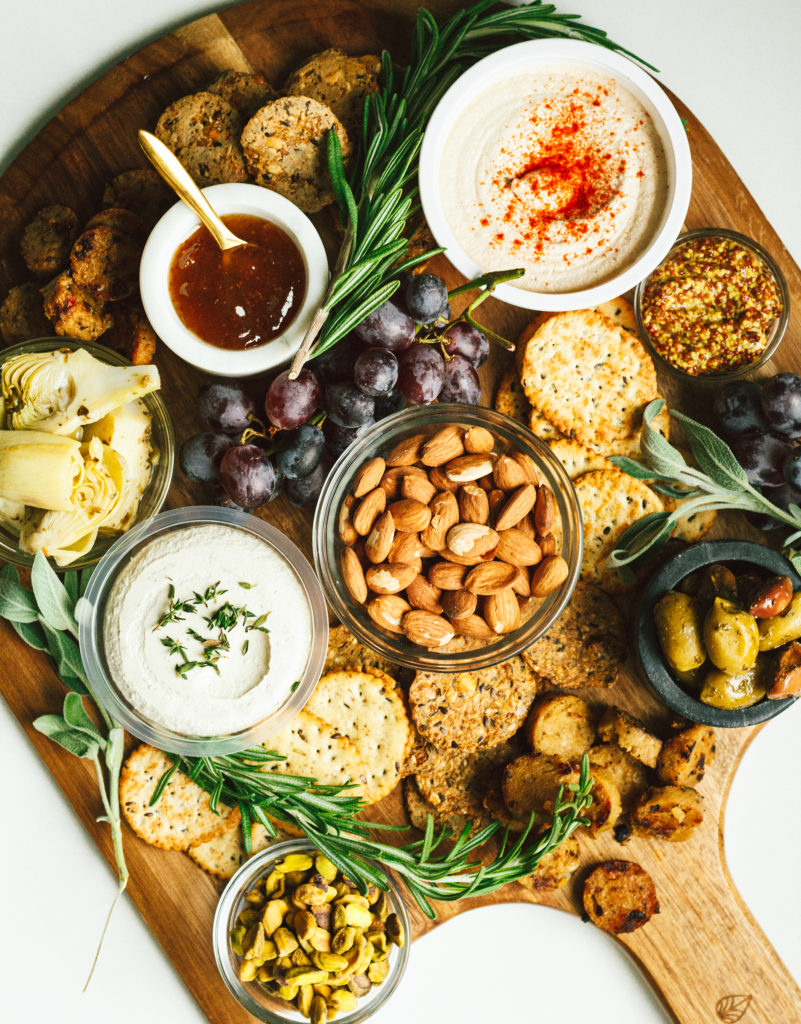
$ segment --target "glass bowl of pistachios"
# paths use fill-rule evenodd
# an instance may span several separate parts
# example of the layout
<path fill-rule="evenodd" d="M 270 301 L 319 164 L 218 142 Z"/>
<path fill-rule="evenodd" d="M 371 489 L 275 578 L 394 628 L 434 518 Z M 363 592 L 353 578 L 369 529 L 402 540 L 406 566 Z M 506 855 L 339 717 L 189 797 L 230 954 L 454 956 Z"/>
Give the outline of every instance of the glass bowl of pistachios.
<path fill-rule="evenodd" d="M 405 973 L 410 941 L 408 915 L 398 890 L 392 883 L 386 891 L 370 885 L 365 894 L 308 840 L 295 839 L 271 845 L 245 862 L 228 883 L 217 906 L 213 926 L 214 955 L 224 983 L 237 1002 L 256 1019 L 269 1024 L 308 1021 L 323 1024 L 335 1018 L 343 1024 L 358 1024 L 372 1016 L 390 997 Z"/>

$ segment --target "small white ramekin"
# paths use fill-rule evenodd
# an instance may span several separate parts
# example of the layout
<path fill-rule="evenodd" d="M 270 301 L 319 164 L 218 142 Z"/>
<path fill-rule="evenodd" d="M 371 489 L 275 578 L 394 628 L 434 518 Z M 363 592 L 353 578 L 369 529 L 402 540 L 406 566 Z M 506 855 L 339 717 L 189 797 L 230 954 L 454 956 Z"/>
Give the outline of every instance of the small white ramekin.
<path fill-rule="evenodd" d="M 419 167 L 420 194 L 425 218 L 439 246 L 445 247 L 448 259 L 469 280 L 487 271 L 488 267 L 481 267 L 461 248 L 443 212 L 439 172 L 443 154 L 451 129 L 467 107 L 490 87 L 521 72 L 546 64 L 563 63 L 586 68 L 609 75 L 635 96 L 650 115 L 662 142 L 667 162 L 668 195 L 662 220 L 650 243 L 639 257 L 614 276 L 594 286 L 569 292 L 534 292 L 508 283 L 497 286 L 493 295 L 500 300 L 523 308 L 555 312 L 592 307 L 621 295 L 644 279 L 664 258 L 681 229 L 689 204 L 692 180 L 692 162 L 686 131 L 673 105 L 656 81 L 629 59 L 598 45 L 574 40 L 531 40 L 506 47 L 483 59 L 458 78 L 441 99 L 429 120 L 421 151 Z"/>
<path fill-rule="evenodd" d="M 307 278 L 305 297 L 296 317 L 282 333 L 268 343 L 245 350 L 223 349 L 205 342 L 185 326 L 178 315 L 169 294 L 169 269 L 176 250 L 199 226 L 197 216 L 180 200 L 164 214 L 151 233 L 144 248 L 140 266 L 140 292 L 145 312 L 156 333 L 172 351 L 189 363 L 206 372 L 226 377 L 245 377 L 269 370 L 287 363 L 297 351 L 326 290 L 329 274 L 327 256 L 318 232 L 308 217 L 290 201 L 274 192 L 257 185 L 244 183 L 228 183 L 208 187 L 202 191 L 219 215 L 244 214 L 265 218 L 281 228 L 293 239 L 302 254 Z"/>

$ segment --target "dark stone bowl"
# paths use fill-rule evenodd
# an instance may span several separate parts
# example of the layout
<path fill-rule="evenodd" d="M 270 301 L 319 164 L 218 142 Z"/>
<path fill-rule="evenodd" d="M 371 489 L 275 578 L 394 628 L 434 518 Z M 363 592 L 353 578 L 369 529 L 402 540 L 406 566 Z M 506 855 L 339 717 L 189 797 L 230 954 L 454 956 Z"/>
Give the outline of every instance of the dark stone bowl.
<path fill-rule="evenodd" d="M 686 576 L 704 566 L 718 562 L 727 564 L 738 563 L 742 566 L 756 566 L 772 574 L 789 576 L 795 590 L 801 589 L 801 577 L 786 558 L 772 549 L 755 543 L 742 541 L 713 541 L 694 545 L 673 557 L 653 576 L 642 593 L 635 621 L 635 644 L 642 673 L 658 697 L 671 709 L 690 721 L 715 727 L 734 728 L 751 726 L 766 721 L 787 709 L 797 698 L 763 699 L 750 707 L 730 710 L 712 707 L 693 698 L 674 680 L 666 667 L 658 640 L 653 613 L 654 605 L 665 592 L 673 588 Z"/>

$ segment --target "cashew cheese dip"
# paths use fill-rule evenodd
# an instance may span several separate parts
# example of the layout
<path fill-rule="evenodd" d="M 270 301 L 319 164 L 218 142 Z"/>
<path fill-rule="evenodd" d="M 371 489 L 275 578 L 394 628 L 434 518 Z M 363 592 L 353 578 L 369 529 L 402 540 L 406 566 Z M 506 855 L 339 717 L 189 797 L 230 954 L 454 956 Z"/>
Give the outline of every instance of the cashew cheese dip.
<path fill-rule="evenodd" d="M 664 148 L 650 115 L 636 97 L 612 77 L 575 64 L 554 63 L 515 74 L 486 88 L 465 110 L 453 126 L 443 151 L 439 184 L 445 218 L 464 252 L 484 271 L 524 267 L 525 273 L 514 286 L 537 292 L 569 292 L 597 285 L 626 269 L 642 254 L 658 231 L 667 207 L 669 185 Z"/>
<path fill-rule="evenodd" d="M 175 732 L 196 736 L 217 736 L 249 728 L 277 710 L 285 701 L 305 670 L 312 639 L 312 617 L 306 592 L 290 564 L 265 539 L 233 526 L 206 524 L 171 530 L 146 543 L 119 571 L 105 605 L 103 633 L 107 670 L 122 694 L 140 714 Z"/>

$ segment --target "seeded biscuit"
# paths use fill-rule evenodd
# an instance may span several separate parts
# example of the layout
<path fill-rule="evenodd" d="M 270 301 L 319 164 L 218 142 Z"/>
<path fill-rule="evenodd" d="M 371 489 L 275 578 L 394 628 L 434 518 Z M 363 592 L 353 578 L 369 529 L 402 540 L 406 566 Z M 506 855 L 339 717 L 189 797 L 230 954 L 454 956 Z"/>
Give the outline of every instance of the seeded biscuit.
<path fill-rule="evenodd" d="M 591 308 L 596 312 L 600 313 L 612 319 L 615 323 L 636 335 L 637 331 L 636 318 L 633 306 L 625 299 L 620 297 L 600 304 Z M 526 343 L 543 323 L 555 314 L 547 312 L 538 312 L 522 331 L 517 343 L 515 353 L 518 370 L 522 367 Z"/>
<path fill-rule="evenodd" d="M 123 764 L 120 780 L 120 802 L 123 815 L 135 833 L 149 844 L 168 849 L 185 850 L 188 846 L 204 843 L 239 825 L 240 811 L 220 803 L 216 814 L 209 805 L 209 794 L 180 771 L 175 771 L 167 783 L 158 801 L 151 807 L 150 800 L 161 777 L 174 764 L 166 754 L 147 744 L 142 744 L 131 753 Z"/>
<path fill-rule="evenodd" d="M 114 177 L 106 187 L 103 196 L 103 206 L 130 210 L 138 216 L 147 230 L 151 228 L 171 204 L 174 195 L 155 170 L 142 168 L 124 172 Z"/>
<path fill-rule="evenodd" d="M 204 843 L 191 845 L 186 851 L 190 858 L 209 874 L 224 880 L 229 880 L 245 860 L 275 843 L 283 841 L 288 837 L 280 832 L 275 836 L 270 836 L 262 824 L 256 823 L 251 826 L 251 855 L 245 853 L 241 827 L 231 829 L 225 833 Z"/>
<path fill-rule="evenodd" d="M 325 673 L 338 669 L 354 667 L 359 668 L 374 668 L 395 677 L 404 671 L 390 661 L 359 642 L 357 638 L 343 625 L 336 625 L 329 629 L 328 650 L 325 666 Z"/>
<path fill-rule="evenodd" d="M 538 437 L 542 441 L 555 441 L 565 436 L 551 422 L 544 417 L 540 411 L 532 406 L 528 418 L 528 428 L 535 437 Z"/>
<path fill-rule="evenodd" d="M 442 674 L 418 672 L 409 690 L 410 711 L 418 733 L 440 750 L 457 750 L 463 753 L 494 747 L 509 738 L 520 728 L 537 693 L 539 678 L 525 669 L 520 658 L 516 657 L 493 667 L 479 671 Z"/>
<path fill-rule="evenodd" d="M 45 314 L 42 294 L 38 286 L 32 282 L 27 282 L 11 289 L 0 307 L 0 334 L 5 342 L 10 345 L 36 338 L 48 336 L 53 331 Z"/>
<path fill-rule="evenodd" d="M 63 270 L 67 263 L 70 248 L 77 234 L 78 218 L 73 210 L 63 205 L 52 205 L 40 209 L 32 220 L 24 229 L 20 243 L 23 258 L 28 269 L 38 276 L 47 278 Z"/>
<path fill-rule="evenodd" d="M 360 795 L 367 782 L 367 769 L 356 745 L 318 716 L 303 710 L 284 729 L 265 740 L 262 745 L 267 750 L 283 755 L 286 760 L 266 763 L 265 770 L 286 774 L 314 778 L 324 785 L 343 785 L 351 782 L 355 784 L 354 794 Z"/>
<path fill-rule="evenodd" d="M 619 610 L 607 595 L 594 585 L 579 580 L 564 612 L 546 634 L 520 654 L 531 671 L 547 679 L 554 685 L 564 688 L 595 686 L 611 686 L 617 681 L 627 650 L 625 623 Z"/>
<path fill-rule="evenodd" d="M 510 417 L 528 426 L 530 408 L 528 402 L 514 370 L 508 370 L 501 376 L 496 389 L 494 404 L 497 411 Z"/>
<path fill-rule="evenodd" d="M 377 669 L 343 669 L 323 675 L 304 709 L 319 717 L 353 742 L 361 755 L 367 770 L 366 801 L 377 802 L 393 790 L 400 778 L 401 770 L 412 744 L 412 733 L 406 706 L 393 678 Z"/>
<path fill-rule="evenodd" d="M 202 91 L 180 98 L 166 108 L 156 124 L 155 134 L 174 154 L 188 146 L 200 145 L 205 146 L 219 145 L 236 140 L 241 129 L 241 120 L 237 111 L 222 97 L 211 92 Z"/>
<path fill-rule="evenodd" d="M 236 140 L 213 145 L 192 145 L 184 147 L 176 153 L 185 168 L 199 187 L 205 187 L 218 184 L 247 182 L 249 178 L 241 147 Z"/>
<path fill-rule="evenodd" d="M 483 804 L 484 797 L 494 780 L 497 770 L 517 756 L 523 747 L 519 737 L 513 737 L 500 745 L 466 754 L 455 751 L 448 752 L 432 749 L 426 762 L 414 777 L 421 796 L 435 806 L 442 816 L 464 815 L 474 823 L 487 819 Z"/>
<path fill-rule="evenodd" d="M 376 56 L 352 57 L 338 49 L 332 48 L 315 55 L 289 76 L 284 91 L 291 96 L 309 97 L 330 108 L 349 133 L 361 133 L 365 100 L 368 95 L 377 91 L 379 74 L 381 69 L 380 59 Z"/>
<path fill-rule="evenodd" d="M 305 212 L 316 212 L 333 200 L 327 166 L 327 136 L 330 129 L 337 131 L 344 158 L 349 158 L 351 147 L 347 134 L 340 121 L 326 106 L 309 97 L 289 96 L 267 103 L 247 123 L 242 133 L 241 141 L 248 169 L 258 183 L 290 199 Z"/>
<path fill-rule="evenodd" d="M 595 470 L 615 470 L 615 466 L 603 456 L 596 453 L 575 441 L 567 438 L 559 438 L 548 441 L 548 446 L 564 467 L 570 479 L 574 480 L 585 473 Z"/>
<path fill-rule="evenodd" d="M 599 451 L 605 451 L 613 444 L 629 438 L 636 432 L 643 408 L 658 395 L 655 369 L 652 360 L 638 339 L 603 314 L 587 310 L 555 314 L 539 327 L 526 345 L 521 372 L 521 382 L 530 402 L 563 434 Z"/>
<path fill-rule="evenodd" d="M 423 832 L 426 830 L 429 814 L 433 819 L 435 828 L 440 829 L 448 826 L 456 836 L 462 832 L 469 819 L 460 813 L 456 815 L 443 813 L 440 809 L 422 796 L 414 776 L 403 779 L 402 791 L 408 819 L 411 826 Z"/>
<path fill-rule="evenodd" d="M 145 233 L 144 225 L 137 214 L 125 208 L 107 207 L 92 216 L 85 226 L 85 230 L 101 226 L 106 226 L 119 233 L 142 239 Z"/>
<path fill-rule="evenodd" d="M 581 568 L 581 579 L 595 583 L 609 593 L 621 593 L 629 586 L 615 567 L 608 564 L 608 559 L 620 538 L 627 529 L 644 516 L 661 511 L 663 506 L 657 495 L 644 483 L 616 470 L 587 472 L 573 483 L 581 511 L 584 531 L 584 545 Z"/>
<path fill-rule="evenodd" d="M 276 98 L 278 94 L 262 74 L 229 70 L 222 73 L 207 86 L 206 91 L 222 97 L 239 113 L 243 124 L 266 103 Z"/>

